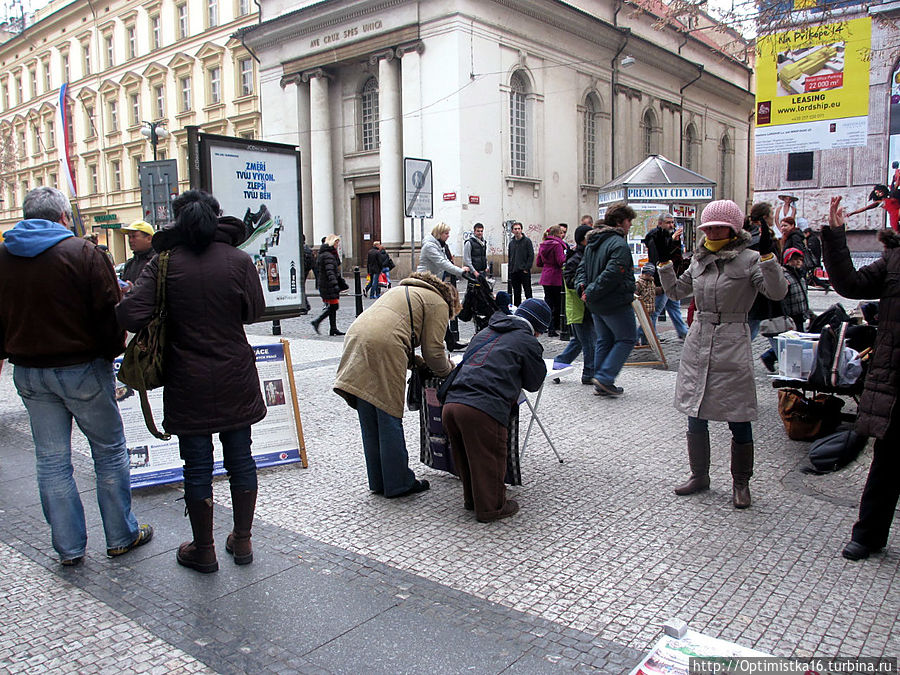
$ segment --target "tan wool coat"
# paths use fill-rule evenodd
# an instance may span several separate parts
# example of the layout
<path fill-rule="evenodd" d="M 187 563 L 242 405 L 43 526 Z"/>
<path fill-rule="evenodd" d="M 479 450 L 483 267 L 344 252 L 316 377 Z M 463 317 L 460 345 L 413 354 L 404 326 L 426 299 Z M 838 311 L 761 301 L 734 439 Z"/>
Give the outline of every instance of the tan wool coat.
<path fill-rule="evenodd" d="M 677 280 L 672 264 L 660 265 L 659 272 L 664 291 L 671 299 L 680 300 L 693 295 L 696 305 L 695 319 L 685 340 L 677 378 L 674 404 L 676 409 L 687 415 L 713 421 L 743 422 L 756 420 L 758 416 L 750 335 L 746 315 L 759 292 L 773 300 L 782 300 L 788 289 L 778 259 L 774 257 L 762 261 L 758 252 L 748 249 L 749 233 L 741 232 L 736 240 L 715 253 L 704 248 L 702 238 L 686 271 Z"/>
<path fill-rule="evenodd" d="M 355 408 L 357 396 L 394 417 L 403 418 L 409 348 L 420 347 L 425 364 L 438 376 L 443 377 L 450 373 L 452 365 L 444 348 L 444 336 L 449 320 L 449 310 L 447 302 L 435 289 L 419 279 L 404 279 L 399 285 L 386 292 L 357 318 L 347 331 L 341 360 L 333 389 Z M 416 336 L 416 343 L 411 345 L 410 315 L 407 300 L 408 289 Z"/>

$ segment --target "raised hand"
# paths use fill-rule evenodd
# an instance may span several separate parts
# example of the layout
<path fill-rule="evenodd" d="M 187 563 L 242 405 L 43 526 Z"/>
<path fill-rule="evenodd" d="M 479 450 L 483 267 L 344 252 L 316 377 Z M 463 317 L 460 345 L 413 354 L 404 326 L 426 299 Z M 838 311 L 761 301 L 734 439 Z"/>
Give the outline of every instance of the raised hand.
<path fill-rule="evenodd" d="M 844 227 L 845 222 L 845 216 L 844 209 L 841 205 L 842 196 L 831 197 L 829 215 L 829 227 L 836 228 Z"/>

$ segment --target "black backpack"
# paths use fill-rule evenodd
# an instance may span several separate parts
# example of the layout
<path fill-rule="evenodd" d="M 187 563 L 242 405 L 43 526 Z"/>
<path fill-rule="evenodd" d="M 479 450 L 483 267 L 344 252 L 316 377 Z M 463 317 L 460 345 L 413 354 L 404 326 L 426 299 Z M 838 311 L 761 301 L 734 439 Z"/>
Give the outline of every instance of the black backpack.
<path fill-rule="evenodd" d="M 830 473 L 842 468 L 857 458 L 867 444 L 868 437 L 857 434 L 853 429 L 843 428 L 812 443 L 809 450 L 809 459 L 812 466 L 804 469 L 805 473 L 819 474 Z"/>

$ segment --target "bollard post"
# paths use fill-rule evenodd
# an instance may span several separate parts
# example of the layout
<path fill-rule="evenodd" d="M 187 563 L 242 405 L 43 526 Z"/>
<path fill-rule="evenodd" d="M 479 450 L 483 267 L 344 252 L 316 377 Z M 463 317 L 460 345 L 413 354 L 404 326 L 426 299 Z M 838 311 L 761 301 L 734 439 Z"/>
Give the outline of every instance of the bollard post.
<path fill-rule="evenodd" d="M 564 290 L 561 305 L 559 321 L 560 329 L 560 340 L 568 341 L 571 337 L 569 327 L 566 318 Z"/>
<path fill-rule="evenodd" d="M 362 289 L 360 269 L 359 266 L 355 266 L 353 271 L 354 275 L 354 287 L 355 303 L 356 315 L 357 317 L 363 312 Z"/>
<path fill-rule="evenodd" d="M 277 319 L 272 321 L 272 334 L 278 336 L 276 335 L 281 335 L 281 329 L 280 320 Z"/>

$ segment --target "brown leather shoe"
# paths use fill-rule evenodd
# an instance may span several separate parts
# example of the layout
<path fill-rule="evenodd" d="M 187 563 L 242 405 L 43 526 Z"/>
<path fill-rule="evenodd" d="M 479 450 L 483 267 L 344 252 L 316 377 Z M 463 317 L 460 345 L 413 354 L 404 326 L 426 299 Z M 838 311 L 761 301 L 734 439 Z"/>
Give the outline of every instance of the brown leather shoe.
<path fill-rule="evenodd" d="M 507 500 L 500 512 L 496 516 L 488 518 L 477 517 L 478 522 L 485 523 L 493 522 L 499 520 L 513 516 L 519 511 L 519 504 L 514 500 Z"/>

